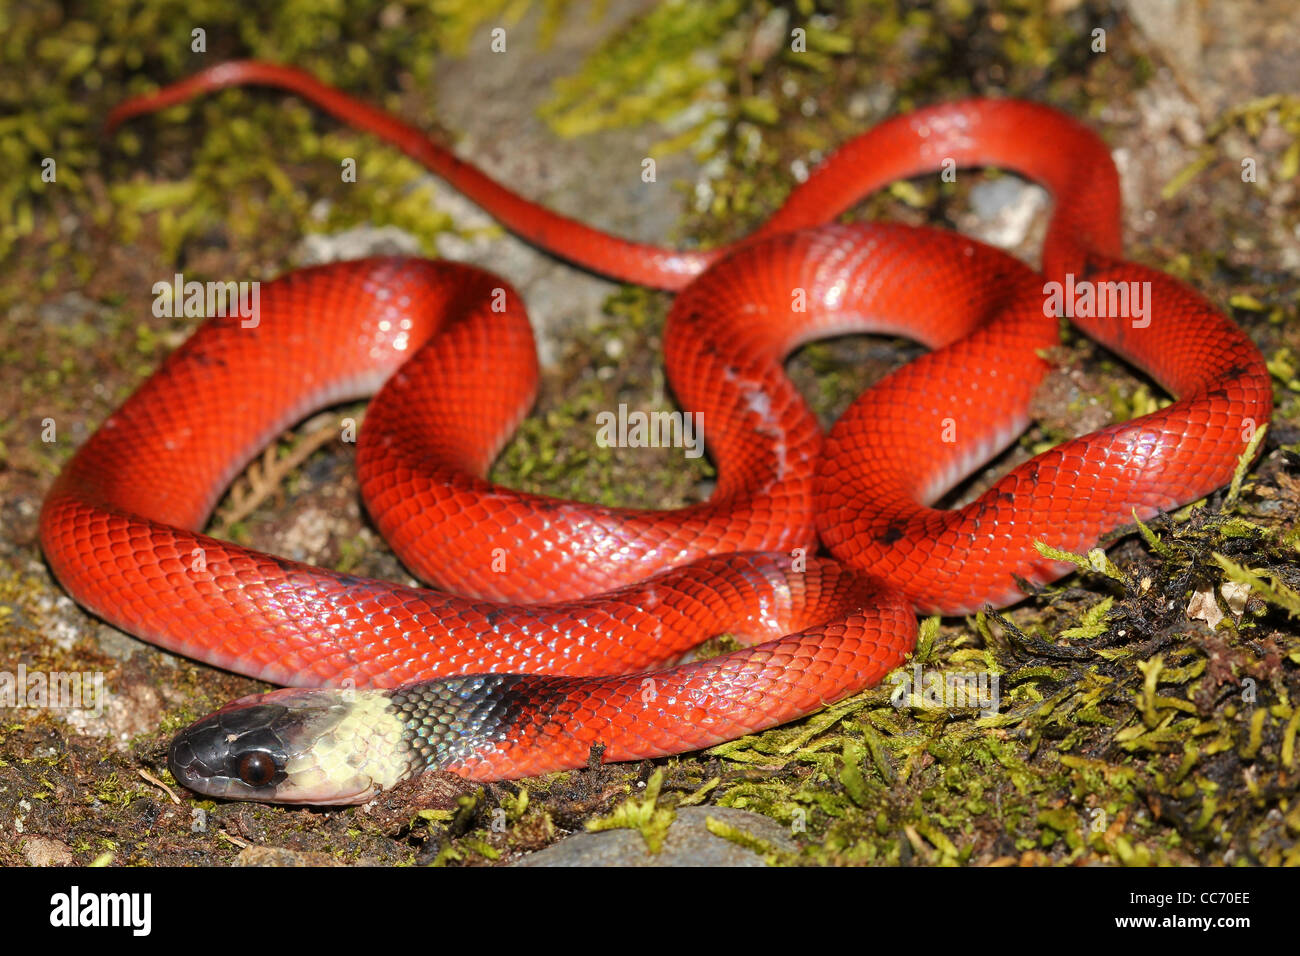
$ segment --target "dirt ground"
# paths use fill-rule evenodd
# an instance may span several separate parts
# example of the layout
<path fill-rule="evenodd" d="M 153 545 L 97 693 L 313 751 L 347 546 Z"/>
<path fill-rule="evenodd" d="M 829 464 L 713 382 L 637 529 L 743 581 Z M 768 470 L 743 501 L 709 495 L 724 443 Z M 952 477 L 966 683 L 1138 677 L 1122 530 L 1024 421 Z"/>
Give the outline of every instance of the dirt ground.
<path fill-rule="evenodd" d="M 778 846 L 721 825 L 716 833 L 775 862 L 798 864 L 1300 864 L 1296 745 L 1300 721 L 1300 324 L 1300 39 L 1288 1 L 1206 3 L 1070 0 L 879 2 L 522 4 L 447 2 L 436 15 L 420 4 L 359 2 L 341 13 L 247 12 L 158 1 L 130 6 L 29 3 L 0 24 L 0 156 L 13 173 L 0 188 L 0 674 L 98 673 L 106 689 L 103 708 L 0 708 L 0 863 L 13 864 L 335 863 L 486 865 L 508 863 L 600 821 L 653 834 L 689 803 L 752 811 L 788 827 L 792 841 Z M 198 322 L 152 315 L 153 284 L 172 275 L 270 277 L 323 256 L 399 250 L 471 260 L 505 274 L 529 302 L 544 366 L 542 398 L 492 473 L 502 483 L 563 497 L 666 508 L 707 495 L 713 470 L 663 453 L 594 448 L 594 414 L 615 407 L 672 408 L 659 359 L 667 296 L 589 277 L 505 235 L 473 206 L 394 151 L 277 92 L 239 90 L 137 121 L 111 139 L 100 135 L 102 116 L 123 97 L 242 55 L 297 63 L 433 132 L 524 194 L 594 225 L 650 242 L 715 244 L 747 233 L 774 210 L 797 176 L 857 131 L 908 108 L 972 93 L 1044 100 L 1082 118 L 1109 142 L 1123 178 L 1128 255 L 1188 280 L 1244 327 L 1269 362 L 1278 410 L 1236 497 L 1220 492 L 1111 547 L 1112 573 L 1078 573 L 1004 613 L 945 619 L 925 631 L 915 659 L 940 672 L 988 668 L 1005 688 L 997 715 L 893 705 L 885 686 L 798 723 L 694 755 L 483 786 L 435 775 L 361 808 L 326 812 L 204 801 L 177 787 L 165 768 L 167 742 L 186 723 L 264 685 L 159 651 L 86 614 L 52 580 L 36 540 L 40 501 L 66 458 Z M 363 514 L 348 445 L 332 442 L 285 466 L 336 413 L 306 422 L 219 506 L 214 529 L 252 547 L 366 576 L 411 581 Z M 1034 260 L 1049 203 L 1041 191 L 1007 175 L 962 175 L 954 185 L 921 179 L 867 200 L 848 219 L 889 218 L 961 229 Z M 1064 438 L 1151 409 L 1163 396 L 1155 385 L 1074 332 L 1067 335 L 1032 431 L 970 486 Z M 790 372 L 827 422 L 863 387 L 921 350 L 901 340 L 853 337 L 804 347 Z M 339 182 L 339 160 L 354 155 L 364 174 L 356 186 Z M 656 190 L 638 176 L 645 156 L 658 160 Z M 793 29 L 806 29 L 806 53 L 789 51 Z M 205 24 L 204 51 L 194 52 L 193 23 Z M 506 29 L 506 52 L 491 49 L 495 27 Z"/>

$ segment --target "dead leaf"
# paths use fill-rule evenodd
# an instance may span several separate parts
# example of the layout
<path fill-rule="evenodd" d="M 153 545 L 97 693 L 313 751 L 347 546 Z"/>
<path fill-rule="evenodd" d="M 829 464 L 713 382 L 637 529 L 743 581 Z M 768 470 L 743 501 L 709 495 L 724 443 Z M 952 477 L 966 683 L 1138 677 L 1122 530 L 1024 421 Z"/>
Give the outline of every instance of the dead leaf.
<path fill-rule="evenodd" d="M 1194 592 L 1186 611 L 1188 617 L 1192 620 L 1203 620 L 1212 631 L 1224 617 L 1223 612 L 1219 609 L 1212 587 Z"/>

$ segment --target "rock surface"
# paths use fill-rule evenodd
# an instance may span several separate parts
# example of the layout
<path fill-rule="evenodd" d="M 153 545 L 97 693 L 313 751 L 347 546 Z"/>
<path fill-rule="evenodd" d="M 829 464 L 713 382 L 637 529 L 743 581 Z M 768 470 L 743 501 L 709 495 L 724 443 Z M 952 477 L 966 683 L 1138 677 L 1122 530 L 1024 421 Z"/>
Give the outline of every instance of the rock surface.
<path fill-rule="evenodd" d="M 798 848 L 788 829 L 770 818 L 745 811 L 719 807 L 686 807 L 678 810 L 661 852 L 651 855 L 640 832 L 627 829 L 575 834 L 544 850 L 531 854 L 513 865 L 529 867 L 625 866 L 630 867 L 757 866 L 767 865 L 762 855 L 716 835 L 708 829 L 707 820 L 712 818 L 767 842 L 773 849 L 792 851 Z"/>

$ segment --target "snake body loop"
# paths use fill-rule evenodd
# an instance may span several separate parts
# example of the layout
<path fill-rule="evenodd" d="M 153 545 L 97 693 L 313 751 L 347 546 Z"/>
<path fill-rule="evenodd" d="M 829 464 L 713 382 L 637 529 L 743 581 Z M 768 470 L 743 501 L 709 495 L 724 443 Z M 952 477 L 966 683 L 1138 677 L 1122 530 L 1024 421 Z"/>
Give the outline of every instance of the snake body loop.
<path fill-rule="evenodd" d="M 1118 178 L 1105 146 L 1086 128 L 1048 107 L 1008 100 L 947 103 L 886 121 L 841 148 L 752 236 L 723 250 L 683 253 L 627 242 L 546 210 L 505 189 L 413 128 L 290 67 L 237 61 L 118 106 L 108 126 L 216 88 L 253 82 L 286 88 L 413 155 L 526 239 L 575 263 L 616 278 L 679 291 L 665 329 L 665 366 L 682 408 L 699 412 L 720 477 L 710 501 L 669 512 L 610 508 L 519 493 L 488 482 L 487 468 L 533 401 L 538 376 L 531 327 L 518 296 L 503 280 L 470 266 L 403 258 L 361 260 L 296 271 L 263 287 L 258 326 L 208 319 L 78 451 L 55 482 L 41 511 L 41 542 L 52 569 L 76 600 L 115 625 L 172 651 L 293 688 L 236 702 L 192 727 L 174 743 L 170 763 L 178 781 L 215 796 L 313 803 L 359 802 L 413 774 L 439 768 L 489 780 L 690 751 L 792 719 L 872 685 L 902 661 L 915 640 L 915 612 L 961 613 L 1020 600 L 1023 584 L 1053 581 L 1071 567 L 1041 557 L 1033 542 L 1079 551 L 1127 522 L 1198 498 L 1227 482 L 1250 438 L 1271 416 L 1271 388 L 1261 355 L 1237 328 L 1183 283 L 1120 258 Z M 376 392 L 357 451 L 361 488 L 371 516 L 409 568 L 439 592 L 362 579 L 238 547 L 200 532 L 222 489 L 265 442 L 315 409 Z M 1066 442 L 1015 468 L 964 509 L 936 510 L 930 505 L 1023 432 L 1058 324 L 1044 297 L 1049 281 L 1149 290 L 1149 311 L 1076 319 L 1084 330 L 1179 396 L 1156 413 Z M 827 221 L 880 184 L 952 163 L 1009 167 L 1048 186 L 1056 200 L 1039 272 L 959 234 L 889 224 L 830 226 Z M 811 339 L 855 330 L 904 334 L 935 349 L 863 394 L 826 437 L 781 368 L 788 352 Z M 726 630 L 747 646 L 709 660 L 677 663 L 696 644 Z M 837 561 L 813 556 L 820 539 Z"/>

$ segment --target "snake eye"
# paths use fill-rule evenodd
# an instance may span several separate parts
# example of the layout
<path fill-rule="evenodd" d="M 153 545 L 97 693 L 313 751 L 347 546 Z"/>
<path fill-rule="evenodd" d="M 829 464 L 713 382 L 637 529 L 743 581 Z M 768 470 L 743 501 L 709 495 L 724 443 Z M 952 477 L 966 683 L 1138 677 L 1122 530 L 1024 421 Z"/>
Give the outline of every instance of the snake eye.
<path fill-rule="evenodd" d="M 240 758 L 238 764 L 238 775 L 241 781 L 249 786 L 260 787 L 270 783 L 276 772 L 276 766 L 273 757 L 264 751 L 250 751 Z"/>

